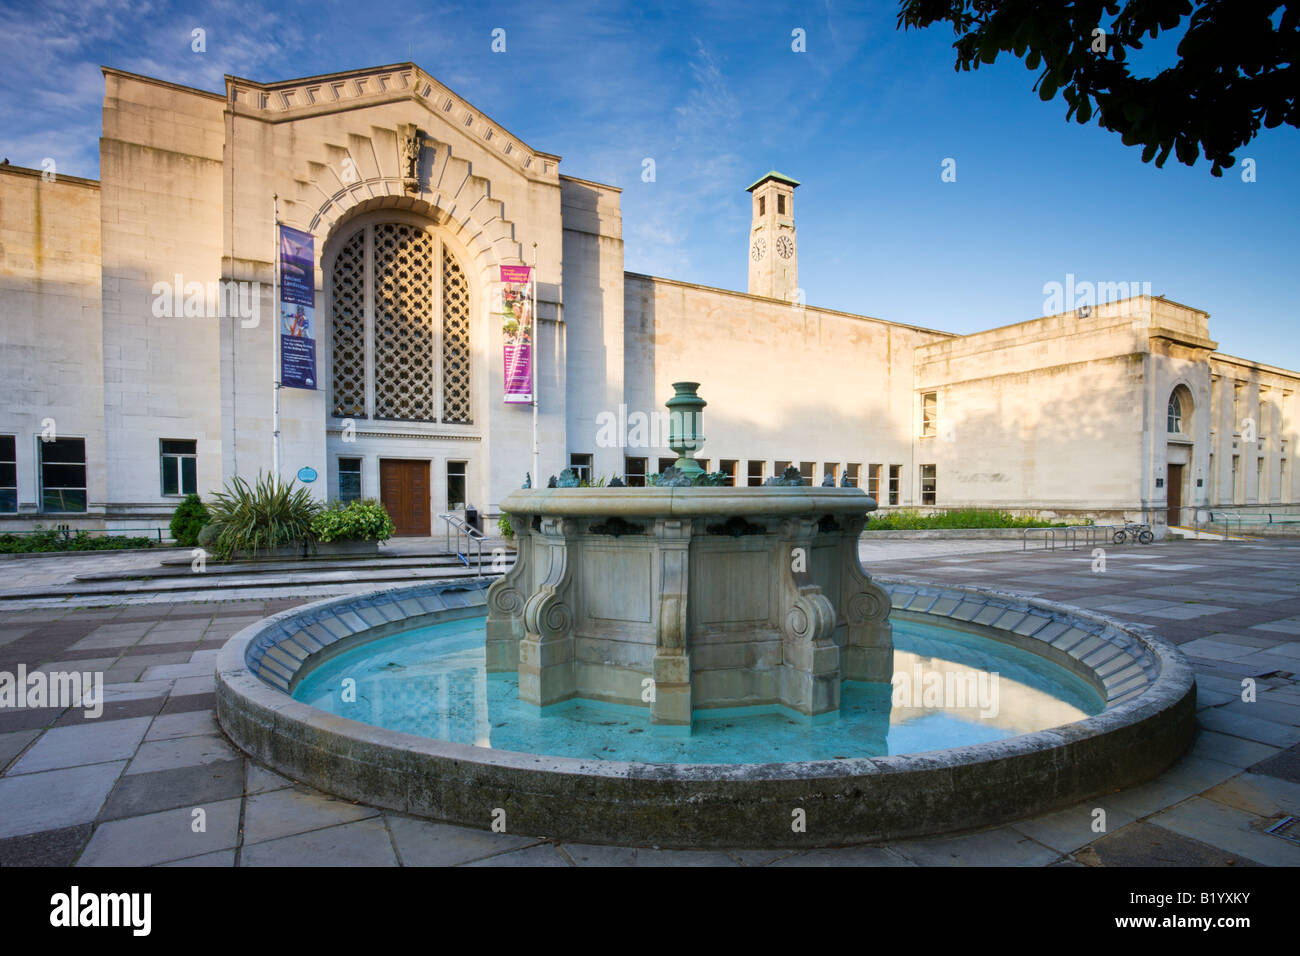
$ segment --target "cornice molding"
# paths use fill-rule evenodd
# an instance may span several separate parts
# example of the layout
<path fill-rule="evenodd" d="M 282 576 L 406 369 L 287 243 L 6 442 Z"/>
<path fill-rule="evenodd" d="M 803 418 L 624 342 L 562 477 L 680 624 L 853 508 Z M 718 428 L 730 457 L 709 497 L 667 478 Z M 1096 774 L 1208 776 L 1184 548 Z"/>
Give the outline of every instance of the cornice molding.
<path fill-rule="evenodd" d="M 416 100 L 520 169 L 534 175 L 555 179 L 560 157 L 535 149 L 414 64 L 409 62 L 354 71 L 267 83 L 226 75 L 226 100 L 230 109 L 241 114 L 259 116 L 274 122 L 298 118 L 332 110 L 347 109 L 405 98 Z"/>

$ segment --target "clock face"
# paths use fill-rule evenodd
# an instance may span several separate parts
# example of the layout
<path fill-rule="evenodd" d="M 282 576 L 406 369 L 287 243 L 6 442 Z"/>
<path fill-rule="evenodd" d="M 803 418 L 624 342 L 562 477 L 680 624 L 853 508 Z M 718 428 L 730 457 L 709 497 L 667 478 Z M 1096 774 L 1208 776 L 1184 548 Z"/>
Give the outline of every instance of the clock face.
<path fill-rule="evenodd" d="M 794 249 L 793 243 L 789 236 L 782 235 L 777 240 L 776 245 L 779 255 L 784 259 L 788 259 L 792 256 Z"/>
<path fill-rule="evenodd" d="M 760 237 L 754 241 L 752 248 L 752 257 L 755 262 L 760 261 L 765 257 L 767 249 L 766 238 Z"/>

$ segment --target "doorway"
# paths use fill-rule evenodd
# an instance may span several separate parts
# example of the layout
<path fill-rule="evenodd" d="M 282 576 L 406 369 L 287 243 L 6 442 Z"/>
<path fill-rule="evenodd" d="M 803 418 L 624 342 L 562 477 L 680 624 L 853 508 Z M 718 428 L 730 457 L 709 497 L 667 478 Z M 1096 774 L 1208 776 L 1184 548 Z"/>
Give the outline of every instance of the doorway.
<path fill-rule="evenodd" d="M 380 500 L 394 522 L 396 536 L 429 536 L 431 532 L 430 462 L 422 461 L 380 459 Z"/>
<path fill-rule="evenodd" d="M 1181 524 L 1181 507 L 1183 503 L 1183 476 L 1185 464 L 1167 464 L 1166 488 L 1167 492 L 1167 524 L 1171 527 Z"/>

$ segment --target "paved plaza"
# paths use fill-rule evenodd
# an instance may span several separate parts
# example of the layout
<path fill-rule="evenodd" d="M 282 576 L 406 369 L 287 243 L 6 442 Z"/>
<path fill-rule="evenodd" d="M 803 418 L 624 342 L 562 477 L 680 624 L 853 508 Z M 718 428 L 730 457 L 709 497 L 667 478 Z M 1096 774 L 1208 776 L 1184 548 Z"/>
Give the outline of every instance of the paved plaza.
<path fill-rule="evenodd" d="M 216 651 L 232 634 L 261 617 L 322 596 L 323 584 L 281 589 L 275 599 L 196 601 L 181 594 L 116 597 L 112 606 L 72 607 L 69 601 L 0 602 L 0 670 L 101 671 L 106 678 L 103 716 L 88 720 L 81 709 L 0 709 L 0 865 L 377 865 L 565 866 L 570 865 L 1084 865 L 1300 865 L 1300 845 L 1268 831 L 1300 806 L 1300 541 L 1193 542 L 1106 547 L 1104 571 L 1089 551 L 1021 552 L 1017 541 L 896 541 L 863 543 L 867 570 L 886 577 L 990 588 L 1077 605 L 1112 616 L 1178 644 L 1197 669 L 1199 735 L 1190 754 L 1150 783 L 1037 818 L 966 834 L 864 847 L 798 850 L 695 851 L 582 845 L 522 834 L 498 834 L 432 822 L 328 797 L 278 776 L 233 749 L 215 722 L 213 673 Z M 42 567 L 9 561 L 3 570 L 42 576 L 41 587 L 65 577 L 43 558 Z M 1243 701 L 1243 680 L 1254 681 L 1255 700 Z"/>

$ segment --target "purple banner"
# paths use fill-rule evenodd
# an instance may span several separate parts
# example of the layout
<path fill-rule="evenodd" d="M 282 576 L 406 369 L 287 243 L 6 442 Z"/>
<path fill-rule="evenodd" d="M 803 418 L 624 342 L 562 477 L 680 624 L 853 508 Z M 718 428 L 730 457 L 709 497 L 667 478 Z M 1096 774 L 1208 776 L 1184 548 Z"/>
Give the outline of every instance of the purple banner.
<path fill-rule="evenodd" d="M 282 386 L 314 390 L 316 386 L 316 332 L 314 314 L 314 236 L 280 225 L 280 364 Z"/>
<path fill-rule="evenodd" d="M 500 279 L 503 284 L 502 295 L 504 374 L 504 402 L 509 403 L 533 403 L 532 384 L 533 319 L 532 270 L 527 266 L 500 266 Z"/>

